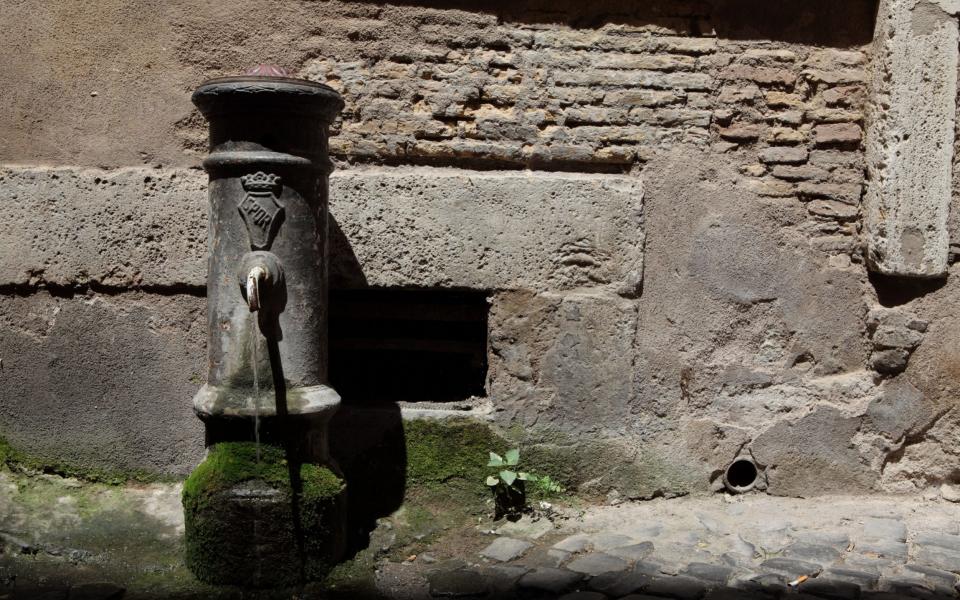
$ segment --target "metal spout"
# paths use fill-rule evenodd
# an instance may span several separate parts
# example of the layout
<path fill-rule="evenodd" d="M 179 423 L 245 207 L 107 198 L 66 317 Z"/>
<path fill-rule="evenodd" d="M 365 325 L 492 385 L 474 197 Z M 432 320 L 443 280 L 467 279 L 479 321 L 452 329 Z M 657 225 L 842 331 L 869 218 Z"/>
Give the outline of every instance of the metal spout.
<path fill-rule="evenodd" d="M 237 274 L 239 289 L 250 313 L 257 312 L 261 314 L 268 313 L 276 315 L 283 311 L 286 303 L 286 296 L 283 271 L 278 258 L 271 252 L 257 251 L 248 253 L 241 259 Z"/>
<path fill-rule="evenodd" d="M 259 265 L 252 268 L 248 273 L 246 279 L 246 301 L 250 312 L 256 312 L 261 308 L 260 283 L 269 277 L 268 271 Z"/>

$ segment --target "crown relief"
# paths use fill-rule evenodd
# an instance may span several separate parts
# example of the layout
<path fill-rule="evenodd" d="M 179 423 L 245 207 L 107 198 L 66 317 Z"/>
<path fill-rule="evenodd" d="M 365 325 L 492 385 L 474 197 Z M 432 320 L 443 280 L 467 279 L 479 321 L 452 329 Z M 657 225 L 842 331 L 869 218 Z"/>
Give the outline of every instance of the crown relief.
<path fill-rule="evenodd" d="M 258 190 L 261 191 L 270 191 L 275 189 L 280 186 L 281 180 L 279 176 L 262 172 L 255 172 L 257 173 L 245 175 L 241 177 L 241 182 L 245 190 L 250 191 Z"/>

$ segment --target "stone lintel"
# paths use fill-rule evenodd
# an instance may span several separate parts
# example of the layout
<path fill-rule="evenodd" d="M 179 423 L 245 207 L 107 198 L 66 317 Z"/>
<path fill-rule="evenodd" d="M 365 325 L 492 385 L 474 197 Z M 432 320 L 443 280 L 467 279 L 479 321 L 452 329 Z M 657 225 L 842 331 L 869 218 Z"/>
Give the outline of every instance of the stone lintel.
<path fill-rule="evenodd" d="M 562 290 L 604 286 L 632 296 L 639 291 L 643 266 L 643 192 L 640 180 L 634 177 L 536 172 L 481 172 L 452 169 L 400 168 L 338 171 L 330 178 L 332 285 L 342 287 L 382 286 Z M 6 200 L 6 219 L 11 226 L 0 229 L 0 285 L 52 284 L 65 286 L 91 284 L 119 287 L 205 286 L 207 233 L 206 175 L 201 171 L 128 168 L 115 170 L 8 167 L 0 170 L 0 193 Z"/>

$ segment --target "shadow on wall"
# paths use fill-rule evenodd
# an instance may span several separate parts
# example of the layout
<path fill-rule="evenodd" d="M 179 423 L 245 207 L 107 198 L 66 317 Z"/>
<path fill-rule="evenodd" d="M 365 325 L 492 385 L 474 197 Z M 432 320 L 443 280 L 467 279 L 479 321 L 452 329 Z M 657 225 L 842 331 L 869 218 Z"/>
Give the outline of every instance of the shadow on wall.
<path fill-rule="evenodd" d="M 339 388 L 336 381 L 331 381 L 342 397 L 342 406 L 329 425 L 331 454 L 347 482 L 348 530 L 346 560 L 369 545 L 369 533 L 375 528 L 377 518 L 391 514 L 402 505 L 406 489 L 406 444 L 399 406 L 395 404 L 381 404 L 374 410 L 357 410 L 348 391 Z M 329 222 L 330 284 L 333 289 L 362 289 L 367 287 L 367 281 L 357 257 L 343 231 L 332 215 Z M 331 369 L 331 377 L 338 379 L 335 369 Z"/>
<path fill-rule="evenodd" d="M 672 29 L 678 29 L 692 36 L 708 35 L 711 29 L 721 38 L 740 40 L 766 40 L 822 46 L 845 47 L 867 44 L 872 41 L 879 0 L 653 0 L 646 2 L 631 0 L 599 0 L 592 2 L 577 0 L 532 0 L 526 3 L 507 0 L 396 0 L 392 4 L 442 9 L 459 9 L 467 11 L 494 14 L 502 21 L 533 24 L 544 23 L 565 24 L 575 28 L 597 28 L 607 25 L 641 26 L 662 24 Z M 361 0 L 379 4 L 380 0 Z"/>
<path fill-rule="evenodd" d="M 343 398 L 346 405 L 378 405 L 405 402 L 447 403 L 448 407 L 458 406 L 471 398 L 485 396 L 488 304 L 486 291 L 444 288 L 399 289 L 368 286 L 358 260 L 339 225 L 331 223 L 331 273 L 329 350 L 331 383 Z"/>
<path fill-rule="evenodd" d="M 470 397 L 485 395 L 488 302 L 486 292 L 471 290 L 370 288 L 361 265 L 341 227 L 331 218 L 329 229 L 331 263 L 329 317 L 329 381 L 342 397 L 342 405 L 329 427 L 331 452 L 347 480 L 350 555 L 366 547 L 377 519 L 395 512 L 403 502 L 407 483 L 407 440 L 398 402 L 440 402 L 446 408 L 455 408 Z"/>

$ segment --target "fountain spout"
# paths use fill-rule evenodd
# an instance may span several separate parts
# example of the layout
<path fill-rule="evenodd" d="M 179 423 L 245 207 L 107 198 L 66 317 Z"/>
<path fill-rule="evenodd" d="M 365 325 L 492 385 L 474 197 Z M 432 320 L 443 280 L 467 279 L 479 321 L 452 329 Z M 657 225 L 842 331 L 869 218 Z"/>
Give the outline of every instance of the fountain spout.
<path fill-rule="evenodd" d="M 273 253 L 262 251 L 248 252 L 241 260 L 238 272 L 238 282 L 241 294 L 250 313 L 256 312 L 278 314 L 284 310 L 284 304 L 283 297 L 285 296 L 283 272 L 281 268 L 279 259 Z"/>
<path fill-rule="evenodd" d="M 266 278 L 267 274 L 266 270 L 259 266 L 252 268 L 248 274 L 246 280 L 246 299 L 250 312 L 254 312 L 258 311 L 261 305 L 259 292 L 260 282 Z"/>

